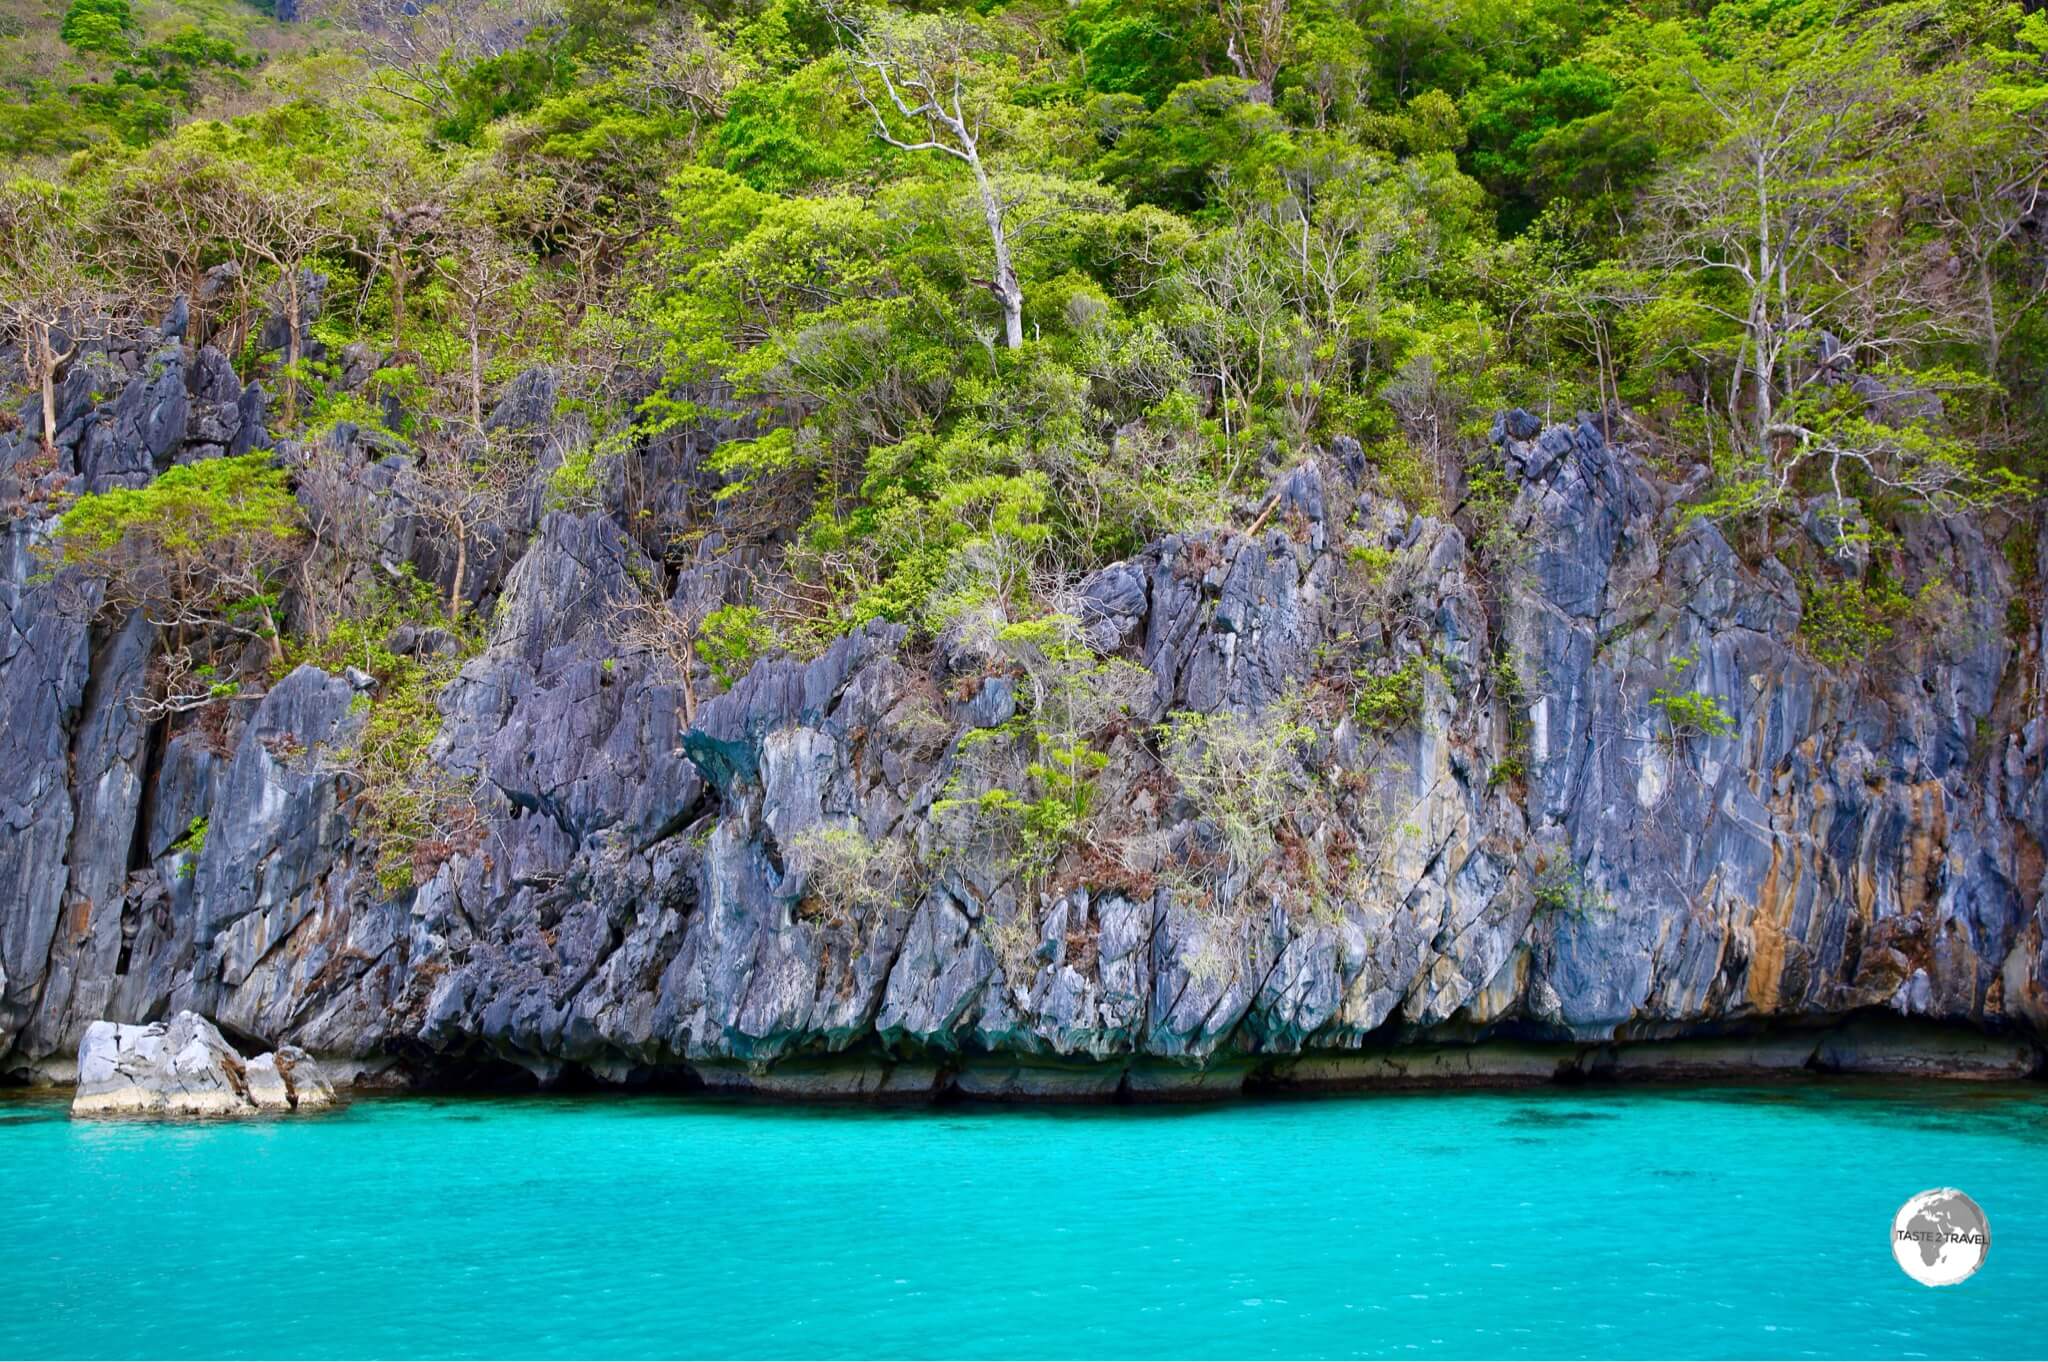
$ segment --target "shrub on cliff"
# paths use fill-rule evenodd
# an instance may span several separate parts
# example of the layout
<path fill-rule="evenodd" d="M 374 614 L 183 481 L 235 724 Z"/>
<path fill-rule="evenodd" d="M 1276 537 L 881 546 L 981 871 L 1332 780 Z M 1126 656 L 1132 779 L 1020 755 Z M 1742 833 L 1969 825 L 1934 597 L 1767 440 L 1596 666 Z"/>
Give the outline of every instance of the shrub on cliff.
<path fill-rule="evenodd" d="M 262 642 L 274 659 L 283 657 L 278 616 L 279 595 L 307 543 L 300 510 L 284 475 L 266 452 L 172 467 L 145 487 L 116 489 L 80 497 L 63 515 L 52 540 L 56 562 L 106 584 L 99 607 L 110 614 L 138 610 L 171 634 L 173 647 L 187 648 L 218 632 Z"/>
<path fill-rule="evenodd" d="M 348 810 L 357 835 L 373 849 L 376 881 L 385 894 L 400 896 L 427 879 L 452 855 L 474 850 L 482 833 L 473 777 L 445 769 L 432 753 L 443 723 L 438 701 L 444 687 L 483 645 L 474 620 L 443 618 L 435 589 L 408 575 L 371 592 L 365 619 L 341 619 L 322 639 L 295 639 L 279 669 L 308 663 L 335 674 L 354 668 L 374 681 L 354 702 L 365 714 L 359 735 L 345 747 L 321 753 L 320 761 L 348 778 Z M 445 631 L 450 648 L 396 652 L 390 640 L 401 630 Z"/>

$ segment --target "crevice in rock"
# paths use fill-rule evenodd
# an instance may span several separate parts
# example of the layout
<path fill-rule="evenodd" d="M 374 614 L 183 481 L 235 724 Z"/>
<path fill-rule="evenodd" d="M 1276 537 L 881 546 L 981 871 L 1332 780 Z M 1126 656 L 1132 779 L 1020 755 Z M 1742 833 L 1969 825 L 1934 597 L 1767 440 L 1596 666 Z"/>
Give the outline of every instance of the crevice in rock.
<path fill-rule="evenodd" d="M 145 750 L 141 773 L 141 796 L 138 806 L 126 864 L 130 873 L 150 871 L 152 865 L 148 835 L 155 821 L 159 804 L 159 781 L 168 740 L 168 722 L 160 720 L 149 725 L 144 742 Z"/>

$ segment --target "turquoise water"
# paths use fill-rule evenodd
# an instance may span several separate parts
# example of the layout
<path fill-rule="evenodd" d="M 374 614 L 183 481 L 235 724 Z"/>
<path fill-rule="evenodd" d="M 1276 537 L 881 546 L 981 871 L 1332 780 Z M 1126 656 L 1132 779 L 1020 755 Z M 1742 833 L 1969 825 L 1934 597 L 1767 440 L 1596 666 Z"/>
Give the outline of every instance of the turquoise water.
<path fill-rule="evenodd" d="M 1176 1109 L 796 1109 L 665 1098 L 365 1099 L 336 1115 L 233 1125 L 73 1122 L 49 1102 L 0 1101 L 0 1356 L 710 1356 L 1761 1356 L 2038 1355 L 2048 1344 L 2048 1091 L 1818 1084 L 1782 1088 L 1401 1095 Z M 1911 1193 L 1956 1184 L 1986 1208 L 1994 1235 L 1987 1266 L 1965 1285 L 1937 1292 L 1913 1284 L 1889 1259 L 1888 1220 Z"/>

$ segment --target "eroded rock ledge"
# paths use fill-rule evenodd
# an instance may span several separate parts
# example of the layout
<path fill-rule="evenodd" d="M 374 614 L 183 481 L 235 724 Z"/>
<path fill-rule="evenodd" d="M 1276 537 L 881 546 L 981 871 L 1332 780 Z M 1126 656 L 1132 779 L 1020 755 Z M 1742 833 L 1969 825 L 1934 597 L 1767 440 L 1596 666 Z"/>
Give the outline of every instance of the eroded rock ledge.
<path fill-rule="evenodd" d="M 1004 1101 L 1211 1101 L 1253 1094 L 1495 1088 L 1589 1083 L 1764 1082 L 1825 1075 L 2001 1082 L 2031 1080 L 2043 1075 L 2043 1051 L 2033 1040 L 1877 1017 L 1857 1019 L 1827 1030 L 1586 1046 L 1515 1040 L 1405 1046 L 1366 1051 L 1311 1053 L 1274 1060 L 1239 1058 L 1198 1067 L 1138 1057 L 1121 1063 L 1059 1063 L 990 1055 L 894 1060 L 884 1056 L 852 1054 L 786 1061 L 759 1068 L 736 1065 L 693 1067 L 687 1080 L 710 1091 L 800 1100 L 921 1100 L 950 1097 Z"/>

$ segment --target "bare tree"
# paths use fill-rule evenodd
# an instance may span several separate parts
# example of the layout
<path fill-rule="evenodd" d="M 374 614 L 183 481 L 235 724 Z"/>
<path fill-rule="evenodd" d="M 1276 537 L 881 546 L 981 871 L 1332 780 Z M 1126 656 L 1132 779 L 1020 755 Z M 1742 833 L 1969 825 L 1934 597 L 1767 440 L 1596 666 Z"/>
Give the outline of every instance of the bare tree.
<path fill-rule="evenodd" d="M 328 436 L 286 444 L 280 453 L 290 467 L 294 490 L 311 542 L 298 563 L 292 606 L 297 631 L 316 639 L 326 637 L 334 620 L 362 616 L 366 603 L 363 598 L 379 573 L 396 577 L 401 568 L 381 559 L 380 524 L 385 513 L 378 496 L 365 486 L 362 476 L 363 450 L 354 442 Z"/>
<path fill-rule="evenodd" d="M 456 102 L 453 77 L 478 60 L 518 48 L 535 29 L 553 18 L 557 7 L 549 0 L 344 0 L 341 17 L 357 34 L 379 89 L 432 114 L 444 113 Z"/>
<path fill-rule="evenodd" d="M 1260 102 L 1271 103 L 1274 79 L 1287 56 L 1286 21 L 1289 7 L 1288 0 L 1217 0 L 1217 14 L 1226 36 L 1226 54 L 1240 78 L 1253 82 L 1253 97 Z"/>
<path fill-rule="evenodd" d="M 1213 238 L 1187 266 L 1184 279 L 1198 305 L 1188 310 L 1187 321 L 1199 357 L 1197 375 L 1214 385 L 1215 408 L 1222 425 L 1224 467 L 1215 470 L 1224 486 L 1235 486 L 1244 453 L 1240 430 L 1252 410 L 1254 397 L 1264 386 L 1270 361 L 1287 320 L 1285 300 L 1268 276 L 1248 235 L 1228 231 Z"/>
<path fill-rule="evenodd" d="M 993 255 L 993 277 L 983 282 L 1000 304 L 1005 346 L 1014 351 L 1023 347 L 1023 293 L 1014 265 L 1008 216 L 1013 205 L 1001 195 L 985 162 L 982 149 L 988 110 L 967 91 L 975 33 L 965 23 L 952 19 L 929 19 L 913 29 L 882 33 L 832 12 L 836 24 L 850 45 L 849 60 L 859 75 L 855 95 L 873 117 L 878 137 L 888 145 L 908 152 L 935 152 L 962 162 L 972 174 Z M 899 137 L 891 124 L 890 112 L 924 136 Z M 881 99 L 877 99 L 872 85 L 880 85 Z"/>
<path fill-rule="evenodd" d="M 698 125 L 724 117 L 728 95 L 737 78 L 732 63 L 709 36 L 696 14 L 664 14 L 644 33 L 629 96 L 648 108 L 659 107 L 686 109 Z"/>
<path fill-rule="evenodd" d="M 200 661 L 189 647 L 173 647 L 157 655 L 149 670 L 146 685 L 128 699 L 129 709 L 147 722 L 205 709 L 223 702 L 250 701 L 260 697 L 261 692 L 244 693 L 238 682 L 223 679 L 212 664 Z"/>
<path fill-rule="evenodd" d="M 413 252 L 440 226 L 440 209 L 438 204 L 426 202 L 385 208 L 381 223 L 388 251 L 388 268 L 392 281 L 392 351 L 396 356 L 404 353 L 407 289 L 418 273 Z"/>
<path fill-rule="evenodd" d="M 214 200 L 217 224 L 230 249 L 247 260 L 269 265 L 278 276 L 278 297 L 283 306 L 286 331 L 284 378 L 284 418 L 288 425 L 296 421 L 300 391 L 300 366 L 307 323 L 305 316 L 305 274 L 319 253 L 348 239 L 348 234 L 336 218 L 333 194 L 323 189 L 301 185 L 272 185 L 243 180 L 229 180 Z"/>
<path fill-rule="evenodd" d="M 61 370 L 78 352 L 82 338 L 105 328 L 118 297 L 94 267 L 88 239 L 65 212 L 54 189 L 26 180 L 0 188 L 0 314 L 21 351 L 23 368 L 41 397 L 41 451 L 47 459 L 55 454 L 56 383 Z"/>
<path fill-rule="evenodd" d="M 423 251 L 428 251 L 442 228 L 444 206 L 433 198 L 410 197 L 405 201 L 387 203 L 380 212 L 378 241 L 373 256 L 390 280 L 392 313 L 392 354 L 403 355 L 410 287 L 422 277 L 427 267 L 419 258 Z"/>
<path fill-rule="evenodd" d="M 167 304 L 178 295 L 185 296 L 195 315 L 189 332 L 196 343 L 205 337 L 201 282 L 209 257 L 220 245 L 217 211 L 227 170 L 219 160 L 190 150 L 150 156 L 118 177 L 109 186 L 101 223 L 114 251 L 131 274 L 151 280 L 157 304 Z"/>
<path fill-rule="evenodd" d="M 1467 412 L 1455 384 L 1447 383 L 1433 355 L 1421 350 L 1404 361 L 1391 379 L 1382 386 L 1382 396 L 1394 413 L 1410 446 L 1420 457 L 1429 482 L 1423 493 L 1434 497 L 1440 506 L 1449 508 L 1468 452 L 1459 432 Z"/>
<path fill-rule="evenodd" d="M 1733 308 L 1702 304 L 1741 326 L 1743 341 L 1729 380 L 1728 411 L 1734 414 L 1748 389 L 1751 447 L 1763 451 L 1785 386 L 1779 375 L 1822 300 L 1807 296 L 1804 287 L 1855 189 L 1853 183 L 1835 173 L 1846 153 L 1854 102 L 1844 91 L 1816 88 L 1811 81 L 1751 82 L 1718 95 L 1696 79 L 1694 88 L 1722 127 L 1722 140 L 1707 156 L 1666 176 L 1653 198 L 1654 226 L 1649 242 L 1654 262 L 1675 271 L 1730 277 L 1738 284 L 1739 300 Z"/>
<path fill-rule="evenodd" d="M 1285 346 L 1278 355 L 1282 405 L 1295 438 L 1304 439 L 1317 420 L 1325 393 L 1347 387 L 1365 389 L 1373 379 L 1383 310 L 1395 287 L 1432 268 L 1436 239 L 1408 181 L 1385 162 L 1343 156 L 1286 172 L 1286 193 L 1270 199 L 1243 199 L 1233 216 L 1251 245 L 1253 267 L 1286 305 Z"/>
<path fill-rule="evenodd" d="M 1958 76 L 1944 92 L 1934 135 L 1923 139 L 1929 163 L 1919 168 L 1918 182 L 1940 186 L 1933 213 L 1943 237 L 1955 250 L 1968 282 L 1966 305 L 1973 314 L 1987 374 L 1997 377 L 2006 339 L 2048 292 L 2048 258 L 2033 259 L 2031 277 L 2019 281 L 2011 296 L 2002 300 L 1998 286 L 2001 255 L 2037 223 L 2048 204 L 2048 108 L 2027 116 L 1995 117 L 1982 106 L 1980 83 Z"/>
<path fill-rule="evenodd" d="M 567 306 L 556 309 L 566 335 L 605 296 L 607 284 L 637 242 L 643 239 L 651 222 L 644 201 L 630 197 L 623 200 L 599 179 L 569 172 L 553 177 L 531 200 L 523 223 L 536 237 L 552 243 L 548 254 L 569 264 L 565 279 L 552 290 L 558 298 L 566 297 Z"/>
<path fill-rule="evenodd" d="M 468 357 L 466 392 L 471 430 L 481 436 L 484 422 L 483 401 L 486 367 L 486 342 L 495 339 L 501 324 L 500 303 L 527 278 L 526 264 L 491 233 L 475 227 L 455 238 L 452 248 L 437 258 L 433 268 L 447 291 L 466 342 Z"/>
<path fill-rule="evenodd" d="M 621 649 L 645 656 L 658 674 L 677 683 L 682 704 L 680 718 L 685 726 L 694 723 L 697 706 L 694 673 L 700 663 L 694 647 L 704 611 L 672 604 L 652 593 L 620 603 L 614 614 L 611 633 Z"/>
<path fill-rule="evenodd" d="M 473 433 L 456 426 L 431 431 L 418 440 L 416 465 L 411 476 L 413 510 L 447 535 L 454 545 L 455 557 L 446 608 L 450 619 L 460 618 L 466 599 L 470 563 L 476 546 L 492 527 L 506 526 L 524 503 L 533 466 L 524 441 L 516 439 L 491 439 L 480 427 Z"/>
<path fill-rule="evenodd" d="M 1913 127 L 1895 64 L 1877 39 L 1869 46 L 1776 73 L 1749 62 L 1711 84 L 1695 79 L 1695 91 L 1721 135 L 1703 154 L 1667 175 L 1650 198 L 1649 262 L 1677 276 L 1693 275 L 1722 285 L 1689 294 L 1689 304 L 1732 324 L 1740 340 L 1727 374 L 1725 413 L 1759 468 L 1751 493 L 1756 508 L 1786 496 L 1796 470 L 1820 453 L 1838 474 L 1843 461 L 1862 463 L 1878 482 L 1925 496 L 1953 488 L 1965 467 L 1954 458 L 1917 459 L 1928 438 L 1875 419 L 1833 419 L 1821 430 L 1803 413 L 1830 402 L 1848 370 L 1882 364 L 1903 368 L 1923 346 L 1951 330 L 1930 290 L 1929 270 L 1891 238 L 1884 209 L 1872 201 L 1879 172 L 1894 163 Z M 1905 382 L 1882 392 L 1892 413 L 1939 411 L 1939 392 Z"/>

